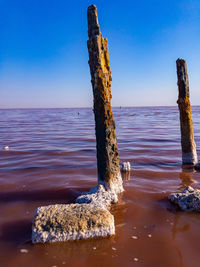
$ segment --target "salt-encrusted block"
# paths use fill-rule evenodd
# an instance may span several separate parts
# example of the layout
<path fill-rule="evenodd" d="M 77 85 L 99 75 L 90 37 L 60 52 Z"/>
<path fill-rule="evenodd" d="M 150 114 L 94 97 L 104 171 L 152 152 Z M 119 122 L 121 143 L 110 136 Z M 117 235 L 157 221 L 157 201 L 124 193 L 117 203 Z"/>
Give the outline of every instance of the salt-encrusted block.
<path fill-rule="evenodd" d="M 192 188 L 191 186 L 187 186 L 182 192 L 177 193 L 173 193 L 169 195 L 168 199 L 173 203 L 174 203 L 179 206 L 180 209 L 184 211 L 195 211 L 200 212 L 200 190 Z"/>
<path fill-rule="evenodd" d="M 35 243 L 56 242 L 63 241 L 84 239 L 110 236 L 115 234 L 115 230 L 114 219 L 113 215 L 107 210 L 103 208 L 100 208 L 91 204 L 71 204 L 67 205 L 61 204 L 40 207 L 36 209 L 33 221 L 32 230 L 32 242 Z"/>

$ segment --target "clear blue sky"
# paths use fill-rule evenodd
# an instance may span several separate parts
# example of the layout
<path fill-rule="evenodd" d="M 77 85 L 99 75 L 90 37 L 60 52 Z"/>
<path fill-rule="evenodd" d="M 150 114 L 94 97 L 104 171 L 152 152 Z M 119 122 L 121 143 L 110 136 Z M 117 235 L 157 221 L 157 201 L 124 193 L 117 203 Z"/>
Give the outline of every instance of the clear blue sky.
<path fill-rule="evenodd" d="M 176 75 L 175 61 L 179 57 L 186 59 L 188 63 L 191 99 L 193 105 L 200 105 L 200 0 L 123 0 L 99 0 L 93 1 L 81 0 L 77 1 L 59 0 L 0 0 L 0 108 L 67 107 L 92 106 L 92 92 L 88 62 L 87 39 L 87 7 L 92 4 L 97 5 L 100 26 L 103 36 L 108 38 L 111 68 L 113 77 L 112 88 L 112 106 L 171 105 L 176 105 L 177 96 Z"/>

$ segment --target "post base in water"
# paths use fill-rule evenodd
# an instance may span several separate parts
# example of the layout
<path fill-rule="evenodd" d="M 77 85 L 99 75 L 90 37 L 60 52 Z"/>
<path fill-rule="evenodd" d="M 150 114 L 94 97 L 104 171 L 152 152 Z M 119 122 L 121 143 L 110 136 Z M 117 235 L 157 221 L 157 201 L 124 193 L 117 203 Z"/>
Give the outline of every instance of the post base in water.
<path fill-rule="evenodd" d="M 184 153 L 182 153 L 182 164 L 192 164 L 194 165 L 198 162 L 197 155 L 196 151 L 192 151 L 194 152 Z"/>

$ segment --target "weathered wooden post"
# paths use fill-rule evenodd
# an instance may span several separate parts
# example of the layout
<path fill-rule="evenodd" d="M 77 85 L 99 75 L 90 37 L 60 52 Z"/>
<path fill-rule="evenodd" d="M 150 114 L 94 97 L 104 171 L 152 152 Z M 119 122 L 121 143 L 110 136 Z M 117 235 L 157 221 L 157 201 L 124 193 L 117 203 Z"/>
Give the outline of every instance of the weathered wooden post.
<path fill-rule="evenodd" d="M 97 14 L 97 9 L 95 5 L 89 6 L 87 11 L 88 25 L 88 33 L 89 39 L 87 43 L 89 54 L 89 63 L 91 75 L 91 81 L 93 89 L 94 103 L 95 126 L 96 134 L 97 159 L 98 177 L 98 183 L 104 185 L 107 190 L 112 190 L 118 193 L 119 192 L 123 191 L 122 181 L 120 171 L 118 151 L 117 140 L 115 130 L 115 123 L 113 119 L 113 115 L 111 109 L 111 82 L 112 78 L 109 63 L 108 43 L 106 38 L 103 38 L 99 26 Z"/>
<path fill-rule="evenodd" d="M 32 227 L 32 243 L 58 242 L 62 241 L 83 239 L 110 236 L 115 234 L 114 216 L 106 209 L 113 203 L 118 201 L 117 193 L 123 192 L 122 178 L 120 172 L 118 152 L 117 142 L 113 117 L 111 110 L 111 73 L 109 65 L 108 47 L 107 40 L 103 38 L 100 32 L 97 16 L 97 8 L 93 5 L 88 8 L 88 32 L 89 38 L 88 42 L 89 58 L 89 62 L 92 79 L 92 83 L 94 96 L 94 109 L 96 128 L 97 154 L 98 178 L 99 185 L 91 189 L 88 194 L 79 196 L 76 200 L 76 204 L 59 204 L 46 206 L 37 208 L 35 212 Z"/>
<path fill-rule="evenodd" d="M 193 130 L 193 124 L 191 114 L 191 108 L 189 96 L 189 82 L 188 77 L 187 66 L 186 61 L 182 59 L 178 59 L 176 62 L 177 69 L 178 85 L 179 92 L 177 104 L 178 102 L 178 104 L 180 115 L 180 123 L 181 135 L 182 157 L 182 164 L 196 164 L 197 162 L 196 143 L 195 145 Z"/>

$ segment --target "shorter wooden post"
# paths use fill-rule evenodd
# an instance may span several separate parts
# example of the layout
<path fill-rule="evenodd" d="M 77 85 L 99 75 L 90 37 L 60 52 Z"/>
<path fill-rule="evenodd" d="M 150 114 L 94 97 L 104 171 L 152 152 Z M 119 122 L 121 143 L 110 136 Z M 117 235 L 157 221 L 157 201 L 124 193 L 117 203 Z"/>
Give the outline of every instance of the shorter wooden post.
<path fill-rule="evenodd" d="M 176 62 L 177 69 L 178 85 L 179 94 L 178 97 L 178 101 L 177 101 L 179 109 L 180 115 L 180 125 L 181 135 L 182 157 L 182 164 L 196 164 L 197 162 L 196 143 L 195 145 L 193 130 L 193 124 L 191 114 L 191 108 L 189 96 L 189 82 L 188 77 L 187 66 L 186 61 L 182 59 L 178 59 Z"/>

